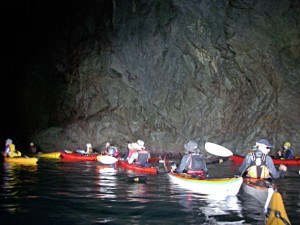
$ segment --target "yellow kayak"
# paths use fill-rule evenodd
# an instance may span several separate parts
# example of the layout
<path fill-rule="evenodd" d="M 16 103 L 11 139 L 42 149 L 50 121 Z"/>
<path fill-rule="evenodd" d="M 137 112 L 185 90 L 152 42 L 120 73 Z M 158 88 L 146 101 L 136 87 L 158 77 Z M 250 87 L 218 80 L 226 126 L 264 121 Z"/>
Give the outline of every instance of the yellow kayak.
<path fill-rule="evenodd" d="M 25 158 L 27 157 L 4 157 L 4 162 L 15 163 L 16 163 L 24 165 L 37 165 L 38 159 L 35 157 Z"/>
<path fill-rule="evenodd" d="M 291 224 L 287 215 L 283 202 L 281 194 L 278 192 L 274 192 L 268 209 L 266 225 L 282 225 Z"/>
<path fill-rule="evenodd" d="M 46 153 L 40 152 L 38 153 L 32 154 L 28 154 L 28 156 L 33 157 L 47 158 L 52 159 L 59 159 L 61 155 L 61 153 L 59 152 L 54 152 Z"/>

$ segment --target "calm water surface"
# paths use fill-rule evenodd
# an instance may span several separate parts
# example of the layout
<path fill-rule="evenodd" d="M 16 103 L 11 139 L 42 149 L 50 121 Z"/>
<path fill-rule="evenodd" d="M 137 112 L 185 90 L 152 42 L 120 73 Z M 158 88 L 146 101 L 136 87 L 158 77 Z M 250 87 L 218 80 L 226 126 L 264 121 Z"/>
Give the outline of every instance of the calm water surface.
<path fill-rule="evenodd" d="M 9 225 L 20 224 L 32 225 L 36 224 L 43 225 L 60 225 L 70 224 L 74 225 L 95 224 L 131 224 L 135 225 L 162 224 L 261 224 L 262 215 L 253 208 L 253 204 L 247 203 L 241 194 L 221 199 L 213 199 L 181 189 L 169 181 L 162 168 L 160 174 L 152 175 L 138 174 L 120 169 L 115 170 L 99 168 L 100 162 L 84 162 L 70 163 L 59 161 L 42 160 L 39 165 L 35 167 L 22 166 L 14 164 L 1 164 L 0 218 L 3 223 Z M 292 224 L 296 225 L 300 224 L 299 214 L 300 210 L 300 176 L 293 172 L 288 172 L 285 179 L 277 179 L 278 191 L 282 194 L 285 206 Z M 224 163 L 209 165 L 210 173 L 212 177 L 230 177 L 237 173 L 237 165 L 230 161 Z M 140 180 L 146 179 L 146 182 L 134 182 L 131 178 L 139 176 Z M 299 167 L 289 167 L 294 170 L 299 170 Z"/>

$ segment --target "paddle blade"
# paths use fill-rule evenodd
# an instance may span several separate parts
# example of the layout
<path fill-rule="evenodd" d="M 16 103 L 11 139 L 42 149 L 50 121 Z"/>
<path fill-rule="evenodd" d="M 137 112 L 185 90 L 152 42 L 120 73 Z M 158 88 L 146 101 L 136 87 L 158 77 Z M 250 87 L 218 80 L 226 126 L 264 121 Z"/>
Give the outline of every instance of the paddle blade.
<path fill-rule="evenodd" d="M 205 145 L 205 150 L 211 154 L 223 157 L 228 157 L 234 154 L 228 149 L 224 147 L 210 142 L 206 142 Z"/>
<path fill-rule="evenodd" d="M 97 155 L 97 161 L 101 162 L 103 164 L 113 164 L 117 162 L 117 159 L 115 157 L 103 155 L 99 155 L 98 157 Z"/>

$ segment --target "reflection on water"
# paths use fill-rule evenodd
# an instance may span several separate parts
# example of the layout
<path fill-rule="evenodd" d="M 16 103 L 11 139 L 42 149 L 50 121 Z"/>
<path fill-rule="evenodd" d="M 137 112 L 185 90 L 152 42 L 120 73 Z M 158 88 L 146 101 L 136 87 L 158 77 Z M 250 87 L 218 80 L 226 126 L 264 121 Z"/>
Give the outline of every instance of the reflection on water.
<path fill-rule="evenodd" d="M 166 174 L 162 173 L 156 175 L 138 174 L 114 167 L 102 166 L 97 162 L 77 162 L 45 161 L 41 160 L 40 164 L 34 167 L 22 166 L 14 164 L 1 164 L 0 216 L 2 220 L 11 225 L 18 224 L 72 224 L 76 225 L 87 224 L 174 224 L 259 224 L 262 214 L 256 212 L 258 209 L 256 204 L 240 195 L 213 199 L 212 196 L 205 196 L 185 190 L 170 182 Z M 279 179 L 277 182 L 279 190 L 282 194 L 287 211 L 292 224 L 300 224 L 298 217 L 300 205 L 299 177 L 291 176 L 286 179 Z M 220 177 L 227 177 L 235 174 L 235 165 L 229 162 L 221 165 L 209 165 L 211 176 Z M 134 177 L 141 178 L 135 182 Z"/>

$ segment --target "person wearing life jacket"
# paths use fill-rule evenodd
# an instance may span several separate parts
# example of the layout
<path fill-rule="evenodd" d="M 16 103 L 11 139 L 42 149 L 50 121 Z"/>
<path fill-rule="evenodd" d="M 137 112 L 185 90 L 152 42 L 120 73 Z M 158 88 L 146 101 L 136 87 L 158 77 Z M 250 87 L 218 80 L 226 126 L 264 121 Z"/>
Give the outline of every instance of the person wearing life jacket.
<path fill-rule="evenodd" d="M 84 153 L 88 154 L 92 154 L 93 153 L 93 149 L 91 143 L 87 143 L 86 146 L 86 152 Z"/>
<path fill-rule="evenodd" d="M 283 165 L 278 166 L 280 167 L 278 172 L 275 167 L 271 157 L 267 154 L 271 151 L 270 150 L 272 147 L 269 142 L 265 139 L 261 139 L 256 142 L 256 150 L 253 152 L 248 153 L 243 162 L 239 168 L 239 172 L 244 176 L 252 178 L 261 179 L 266 179 L 270 177 L 274 178 L 278 178 L 282 176 L 283 176 L 283 172 L 287 171 L 287 167 Z"/>
<path fill-rule="evenodd" d="M 108 141 L 105 146 L 105 154 L 109 156 L 112 156 L 116 158 L 120 155 L 119 154 L 118 150 L 115 146 L 111 146 L 111 145 Z"/>
<path fill-rule="evenodd" d="M 187 154 L 185 154 L 182 158 L 181 162 L 177 171 L 179 173 L 185 173 L 202 178 L 209 177 L 208 169 L 206 165 L 205 159 L 203 157 L 200 153 L 200 150 L 196 147 L 198 147 L 198 144 L 194 141 L 189 141 L 188 143 L 184 145 Z"/>
<path fill-rule="evenodd" d="M 278 150 L 278 154 L 279 158 L 287 160 L 289 159 L 293 159 L 294 157 L 294 153 L 292 148 L 291 147 L 291 143 L 287 141 L 287 142 L 284 143 L 283 148 L 284 148 L 283 152 L 279 151 Z"/>
<path fill-rule="evenodd" d="M 144 142 L 145 141 L 139 140 L 135 143 L 131 143 L 129 146 L 129 149 L 131 149 L 135 152 L 132 152 L 131 157 L 129 153 L 128 158 L 128 163 L 132 164 L 133 163 L 140 165 L 145 165 L 150 157 L 150 156 L 149 152 L 145 149 Z"/>
<path fill-rule="evenodd" d="M 33 142 L 31 142 L 30 145 L 30 150 L 29 148 L 30 153 L 32 153 L 33 154 L 37 152 L 37 149 Z"/>
<path fill-rule="evenodd" d="M 5 142 L 5 146 L 6 146 L 4 151 L 3 154 L 4 157 L 19 157 L 21 156 L 21 152 L 16 150 L 15 145 L 14 145 L 12 140 L 11 139 L 7 139 Z"/>

